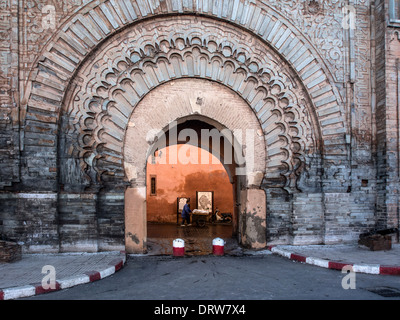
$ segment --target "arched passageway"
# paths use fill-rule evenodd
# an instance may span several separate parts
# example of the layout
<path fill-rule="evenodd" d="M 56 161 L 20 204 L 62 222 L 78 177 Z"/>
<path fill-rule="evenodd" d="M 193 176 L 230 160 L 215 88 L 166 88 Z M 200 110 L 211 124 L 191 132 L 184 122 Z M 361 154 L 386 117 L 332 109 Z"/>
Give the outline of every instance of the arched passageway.
<path fill-rule="evenodd" d="M 254 114 L 245 102 L 231 90 L 215 83 L 198 79 L 182 79 L 161 86 L 151 92 L 141 101 L 132 114 L 125 141 L 125 166 L 133 182 L 126 192 L 125 200 L 127 204 L 125 208 L 126 218 L 126 234 L 131 237 L 126 239 L 127 243 L 131 240 L 132 250 L 138 245 L 145 251 L 147 243 L 146 225 L 148 221 L 149 198 L 151 193 L 151 182 L 146 175 L 148 168 L 148 161 L 156 153 L 167 147 L 173 148 L 179 145 L 182 152 L 169 152 L 167 161 L 169 165 L 177 165 L 179 161 L 187 162 L 189 160 L 185 151 L 188 146 L 199 148 L 197 161 L 209 161 L 209 155 L 203 157 L 210 152 L 214 155 L 226 172 L 226 178 L 231 185 L 231 212 L 233 216 L 232 230 L 242 244 L 248 241 L 247 245 L 251 246 L 259 242 L 259 246 L 265 246 L 265 204 L 258 214 L 263 222 L 250 232 L 245 230 L 251 222 L 241 217 L 240 208 L 236 205 L 242 197 L 247 202 L 246 196 L 249 190 L 258 190 L 263 195 L 265 191 L 260 189 L 263 173 L 265 150 L 264 140 L 259 135 L 257 129 L 259 124 Z M 161 101 L 165 103 L 164 108 L 169 111 L 150 119 L 149 114 L 157 114 L 156 109 L 160 107 L 156 102 Z M 231 107 L 231 114 L 221 113 L 215 108 L 228 103 Z M 199 109 L 195 113 L 191 108 L 190 101 L 198 101 L 202 101 Z M 179 91 L 179 96 L 169 90 L 172 85 Z M 194 88 L 201 88 L 201 91 L 195 91 Z M 265 196 L 260 203 L 265 203 Z M 196 191 L 207 191 L 202 188 Z M 260 240 L 264 234 L 264 241 Z M 138 220 L 143 223 L 138 225 Z"/>
<path fill-rule="evenodd" d="M 230 178 L 219 158 L 206 150 L 190 144 L 180 144 L 160 148 L 149 157 L 147 163 L 146 191 L 147 231 L 147 250 L 154 254 L 171 254 L 171 244 L 174 239 L 181 238 L 186 242 L 186 254 L 210 254 L 212 240 L 218 237 L 223 239 L 229 243 L 237 242 L 237 229 L 236 184 Z M 193 212 L 189 224 L 182 225 L 181 211 L 186 199 L 190 200 L 189 206 Z M 220 219 L 222 213 L 229 213 L 234 220 L 228 219 Z M 218 217 L 213 216 L 214 212 L 219 212 Z"/>

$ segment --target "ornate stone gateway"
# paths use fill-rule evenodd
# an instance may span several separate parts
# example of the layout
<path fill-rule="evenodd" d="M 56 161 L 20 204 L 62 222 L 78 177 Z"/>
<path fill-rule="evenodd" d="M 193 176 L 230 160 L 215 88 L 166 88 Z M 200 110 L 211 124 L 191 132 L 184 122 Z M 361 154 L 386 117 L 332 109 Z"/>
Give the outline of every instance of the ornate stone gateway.
<path fill-rule="evenodd" d="M 128 184 L 125 194 L 125 243 L 128 251 L 146 250 L 145 164 L 154 143 L 149 134 L 153 130 L 161 132 L 173 122 L 192 116 L 206 122 L 210 121 L 230 131 L 253 132 L 253 137 L 245 139 L 254 146 L 242 144 L 242 150 L 247 147 L 246 164 L 251 164 L 251 169 L 247 166 L 244 179 L 238 186 L 240 203 L 239 227 L 240 241 L 245 245 L 256 248 L 266 247 L 266 217 L 265 194 L 260 185 L 284 189 L 289 195 L 312 183 L 300 175 L 310 167 L 310 161 L 319 162 L 321 158 L 319 152 L 320 136 L 318 122 L 309 96 L 303 84 L 296 80 L 296 76 L 287 63 L 257 38 L 213 19 L 203 18 L 199 24 L 197 17 L 158 18 L 127 29 L 110 39 L 94 51 L 93 57 L 81 66 L 73 82 L 69 98 L 63 110 L 61 138 L 65 144 L 61 151 L 61 182 L 65 191 L 76 191 L 94 190 Z"/>
<path fill-rule="evenodd" d="M 270 1 L 266 1 L 103 0 L 81 4 L 54 32 L 33 64 L 26 82 L 21 111 L 21 192 L 10 195 L 0 194 L 6 201 L 19 203 L 21 207 L 32 201 L 47 208 L 39 214 L 43 229 L 33 224 L 24 237 L 9 229 L 10 236 L 21 238 L 27 250 L 69 251 L 84 250 L 88 251 L 126 249 L 129 253 L 146 251 L 146 160 L 160 142 L 160 135 L 173 133 L 177 126 L 187 127 L 193 121 L 232 135 L 235 159 L 243 158 L 243 162 L 233 162 L 226 166 L 230 178 L 235 183 L 238 212 L 234 223 L 239 242 L 247 247 L 258 249 L 274 243 L 326 243 L 352 239 L 373 224 L 373 198 L 361 201 L 350 170 L 357 164 L 352 160 L 351 135 L 348 110 L 350 89 L 345 91 L 343 37 L 339 35 L 342 25 L 332 18 L 334 12 L 341 11 L 340 0 L 318 5 L 312 1 Z M 319 18 L 336 32 L 339 43 L 319 45 L 316 30 L 307 31 L 306 18 L 316 24 Z M 301 21 L 290 19 L 290 8 L 306 17 Z M 372 162 L 364 161 L 358 168 L 368 171 Z M 221 158 L 227 155 L 218 151 Z"/>

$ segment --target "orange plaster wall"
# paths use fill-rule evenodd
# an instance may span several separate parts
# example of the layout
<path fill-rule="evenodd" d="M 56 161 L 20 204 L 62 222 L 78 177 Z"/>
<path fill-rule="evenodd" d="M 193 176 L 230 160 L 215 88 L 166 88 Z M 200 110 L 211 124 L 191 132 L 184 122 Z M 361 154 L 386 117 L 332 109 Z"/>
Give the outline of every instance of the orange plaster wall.
<path fill-rule="evenodd" d="M 190 197 L 192 210 L 196 208 L 196 191 L 214 191 L 214 211 L 216 207 L 222 212 L 231 212 L 233 215 L 233 188 L 225 169 L 221 163 L 214 157 L 207 152 L 208 164 L 201 164 L 201 154 L 202 150 L 192 146 L 186 145 L 176 145 L 177 155 L 184 155 L 183 164 L 178 160 L 176 164 L 170 164 L 169 159 L 171 147 L 167 147 L 156 153 L 156 164 L 152 164 L 150 156 L 147 166 L 147 220 L 153 222 L 165 222 L 176 223 L 177 217 L 177 197 Z M 151 176 L 156 176 L 156 195 L 151 195 L 150 180 Z"/>

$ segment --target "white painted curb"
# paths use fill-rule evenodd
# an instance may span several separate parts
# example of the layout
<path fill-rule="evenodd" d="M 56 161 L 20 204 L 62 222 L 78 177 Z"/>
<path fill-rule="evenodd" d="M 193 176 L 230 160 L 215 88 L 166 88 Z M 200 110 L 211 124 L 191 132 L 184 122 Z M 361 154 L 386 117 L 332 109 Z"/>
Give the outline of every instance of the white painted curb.
<path fill-rule="evenodd" d="M 41 285 L 29 285 L 4 289 L 0 289 L 0 300 L 10 300 L 32 296 L 44 293 L 51 292 L 73 287 L 74 286 L 91 282 L 103 279 L 113 274 L 119 270 L 123 267 L 126 261 L 126 255 L 124 252 L 120 252 L 123 253 L 122 257 L 115 258 L 112 263 L 108 268 L 98 271 L 93 271 L 86 274 L 79 275 L 66 278 L 62 279 L 56 281 L 56 289 L 49 289 L 47 290 L 43 289 Z"/>

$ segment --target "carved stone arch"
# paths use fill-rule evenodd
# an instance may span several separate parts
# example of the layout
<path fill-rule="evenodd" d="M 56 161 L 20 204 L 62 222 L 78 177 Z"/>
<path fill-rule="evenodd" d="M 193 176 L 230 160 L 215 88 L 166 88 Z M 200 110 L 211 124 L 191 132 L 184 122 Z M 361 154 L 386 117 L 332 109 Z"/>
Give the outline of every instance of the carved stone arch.
<path fill-rule="evenodd" d="M 254 62 L 253 57 L 256 53 L 251 51 L 249 56 L 235 48 L 237 54 L 226 57 L 221 46 L 217 44 L 211 51 L 206 47 L 196 45 L 190 46 L 190 40 L 181 40 L 187 44 L 177 49 L 174 39 L 180 39 L 179 30 L 185 25 L 171 19 L 158 21 L 165 24 L 165 37 L 161 32 L 140 34 L 133 29 L 125 31 L 124 36 L 120 35 L 120 40 L 104 46 L 98 53 L 98 57 L 83 67 L 83 76 L 88 79 L 88 85 L 76 92 L 75 96 L 80 96 L 79 101 L 73 101 L 67 108 L 80 110 L 66 112 L 75 115 L 74 123 L 79 123 L 80 133 L 80 155 L 87 154 L 89 149 L 94 153 L 88 158 L 101 159 L 103 164 L 117 162 L 121 168 L 123 138 L 129 116 L 136 106 L 147 93 L 162 83 L 176 79 L 188 77 L 199 77 L 222 83 L 240 95 L 249 105 L 257 117 L 267 143 L 266 182 L 271 181 L 275 186 L 284 187 L 290 192 L 296 191 L 297 167 L 294 163 L 305 161 L 306 152 L 315 153 L 318 148 L 318 129 L 314 128 L 311 106 L 299 106 L 300 96 L 305 102 L 305 93 L 300 83 L 295 83 L 286 75 L 280 71 L 280 62 L 278 57 L 267 53 L 268 61 L 264 58 Z M 127 47 L 126 43 L 135 43 L 139 40 L 141 48 L 151 48 L 155 38 L 158 43 L 164 43 L 165 47 L 163 51 L 143 50 L 135 46 Z M 103 156 L 99 154 L 98 146 L 111 150 L 112 154 Z M 301 148 L 295 154 L 291 150 L 296 139 L 303 142 L 295 144 Z M 176 38 L 172 37 L 168 30 L 172 24 L 177 33 Z M 297 127 L 307 129 L 307 135 L 298 135 L 299 130 L 293 130 Z M 86 125 L 87 118 L 93 118 L 90 124 L 96 124 L 94 128 Z M 233 44 L 241 40 L 232 36 L 229 43 Z M 107 170 L 92 168 L 97 172 L 107 173 Z M 242 57 L 245 64 L 235 58 Z M 94 104 L 98 105 L 97 110 L 92 109 Z M 91 131 L 94 139 L 88 139 Z M 200 32 L 194 27 L 194 34 Z M 88 165 L 87 160 L 82 166 Z M 101 181 L 100 176 L 95 181 Z M 209 29 L 213 30 L 210 24 Z"/>
<path fill-rule="evenodd" d="M 187 3 L 181 0 L 176 1 L 168 0 L 164 2 L 119 0 L 111 2 L 107 0 L 104 0 L 84 6 L 55 33 L 52 39 L 44 49 L 42 56 L 38 61 L 37 70 L 32 70 L 30 81 L 37 85 L 26 96 L 28 108 L 35 105 L 34 100 L 30 100 L 31 94 L 42 96 L 41 91 L 51 91 L 56 87 L 56 99 L 55 108 L 58 109 L 68 84 L 68 80 L 72 77 L 80 65 L 94 48 L 108 37 L 135 22 L 159 15 L 189 13 L 216 18 L 238 26 L 259 37 L 284 58 L 294 69 L 307 87 L 314 103 L 318 109 L 323 109 L 326 115 L 335 116 L 343 112 L 341 99 L 338 92 L 333 84 L 333 78 L 329 73 L 318 53 L 300 32 L 285 18 L 271 6 L 260 1 L 249 2 L 244 0 L 239 0 L 234 2 L 225 0 L 210 4 L 206 1 Z M 336 131 L 328 127 L 324 130 L 327 135 L 343 134 L 347 132 L 346 125 L 342 118 L 342 124 Z M 47 81 L 52 70 L 56 75 L 51 82 Z"/>

